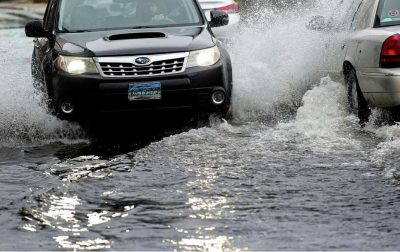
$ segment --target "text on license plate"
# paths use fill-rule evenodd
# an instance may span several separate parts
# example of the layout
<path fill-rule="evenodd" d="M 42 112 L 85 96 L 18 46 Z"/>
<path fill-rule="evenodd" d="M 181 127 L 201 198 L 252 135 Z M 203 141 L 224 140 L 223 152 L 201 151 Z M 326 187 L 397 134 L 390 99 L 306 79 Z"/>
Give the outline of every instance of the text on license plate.
<path fill-rule="evenodd" d="M 161 99 L 161 83 L 155 82 L 153 83 L 139 83 L 129 84 L 128 94 L 128 98 L 130 101 L 139 100 L 148 100 Z"/>

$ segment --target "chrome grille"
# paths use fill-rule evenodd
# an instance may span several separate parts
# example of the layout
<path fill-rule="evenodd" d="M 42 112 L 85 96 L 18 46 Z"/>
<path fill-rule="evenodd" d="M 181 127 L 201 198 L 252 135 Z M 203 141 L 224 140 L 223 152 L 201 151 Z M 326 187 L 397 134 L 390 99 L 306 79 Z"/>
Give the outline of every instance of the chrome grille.
<path fill-rule="evenodd" d="M 95 59 L 100 70 L 101 70 L 101 74 L 105 77 L 141 77 L 156 76 L 173 74 L 182 72 L 185 70 L 188 53 L 176 53 L 172 54 L 166 54 L 145 56 L 125 57 L 103 57 Z M 150 60 L 148 64 L 143 65 L 135 63 L 136 58 L 142 58 L 145 57 Z"/>

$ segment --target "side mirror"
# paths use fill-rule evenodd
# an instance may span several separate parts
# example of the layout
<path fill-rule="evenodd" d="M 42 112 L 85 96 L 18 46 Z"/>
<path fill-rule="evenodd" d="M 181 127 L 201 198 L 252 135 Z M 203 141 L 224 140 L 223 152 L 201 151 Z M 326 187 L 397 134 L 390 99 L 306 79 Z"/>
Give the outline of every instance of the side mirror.
<path fill-rule="evenodd" d="M 229 24 L 229 15 L 226 13 L 222 11 L 211 11 L 210 16 L 211 14 L 211 20 L 209 23 L 211 27 L 219 27 L 224 26 Z"/>
<path fill-rule="evenodd" d="M 320 31 L 325 30 L 329 27 L 328 26 L 326 22 L 324 17 L 322 16 L 313 16 L 309 23 L 305 26 L 309 29 L 312 30 Z"/>
<path fill-rule="evenodd" d="M 43 37 L 47 37 L 48 35 L 48 33 L 44 30 L 42 21 L 36 20 L 38 21 L 32 21 L 28 23 L 25 27 L 25 33 L 27 37 L 32 37 L 36 38 Z"/>

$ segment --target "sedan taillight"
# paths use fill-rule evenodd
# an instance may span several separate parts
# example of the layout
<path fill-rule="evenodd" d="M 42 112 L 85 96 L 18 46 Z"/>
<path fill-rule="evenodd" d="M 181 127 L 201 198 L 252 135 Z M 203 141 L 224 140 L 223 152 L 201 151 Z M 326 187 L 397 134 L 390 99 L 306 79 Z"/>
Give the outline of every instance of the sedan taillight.
<path fill-rule="evenodd" d="M 380 63 L 380 67 L 385 68 L 391 68 L 400 67 L 400 34 L 396 34 L 388 38 L 383 44 L 381 52 Z"/>
<path fill-rule="evenodd" d="M 214 10 L 223 11 L 229 14 L 234 13 L 238 13 L 240 12 L 240 8 L 239 8 L 238 4 L 235 3 L 224 7 L 217 8 Z"/>

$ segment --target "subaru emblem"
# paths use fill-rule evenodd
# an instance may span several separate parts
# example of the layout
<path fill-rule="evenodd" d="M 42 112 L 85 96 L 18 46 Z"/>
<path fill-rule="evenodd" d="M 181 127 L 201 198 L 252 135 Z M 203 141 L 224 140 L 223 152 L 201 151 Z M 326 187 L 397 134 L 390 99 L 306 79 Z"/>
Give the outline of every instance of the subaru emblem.
<path fill-rule="evenodd" d="M 135 63 L 139 65 L 146 65 L 150 63 L 150 59 L 146 57 L 140 57 L 135 59 Z"/>

